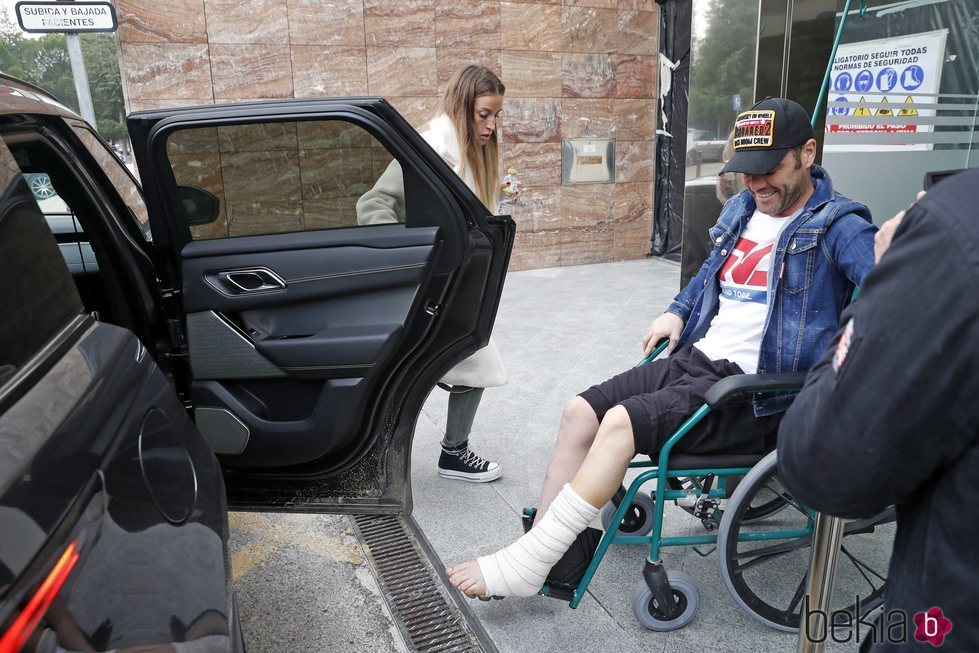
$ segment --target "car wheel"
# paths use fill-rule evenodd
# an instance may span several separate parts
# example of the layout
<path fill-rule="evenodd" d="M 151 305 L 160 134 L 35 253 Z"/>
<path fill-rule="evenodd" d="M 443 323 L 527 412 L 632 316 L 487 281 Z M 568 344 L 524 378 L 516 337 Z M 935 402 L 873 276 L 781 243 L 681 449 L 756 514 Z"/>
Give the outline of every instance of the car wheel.
<path fill-rule="evenodd" d="M 29 182 L 29 187 L 36 199 L 40 200 L 49 199 L 57 194 L 51 183 L 50 178 L 47 174 L 41 173 L 32 177 Z"/>

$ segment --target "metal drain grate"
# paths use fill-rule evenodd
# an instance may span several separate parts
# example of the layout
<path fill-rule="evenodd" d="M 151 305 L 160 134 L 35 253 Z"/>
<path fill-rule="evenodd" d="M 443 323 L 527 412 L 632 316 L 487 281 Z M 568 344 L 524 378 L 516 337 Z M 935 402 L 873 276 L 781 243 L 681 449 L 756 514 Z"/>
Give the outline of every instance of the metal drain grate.
<path fill-rule="evenodd" d="M 411 650 L 421 653 L 495 653 L 496 649 L 476 622 L 474 616 L 467 607 L 454 601 L 444 583 L 429 561 L 431 550 L 411 519 L 395 515 L 354 515 L 354 523 L 372 566 L 383 595 Z"/>

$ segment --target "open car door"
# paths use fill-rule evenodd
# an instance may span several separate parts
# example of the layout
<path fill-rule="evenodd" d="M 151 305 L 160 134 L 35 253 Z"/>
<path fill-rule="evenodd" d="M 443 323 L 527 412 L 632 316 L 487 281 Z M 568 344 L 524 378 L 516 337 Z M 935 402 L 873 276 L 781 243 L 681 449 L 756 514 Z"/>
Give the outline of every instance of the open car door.
<path fill-rule="evenodd" d="M 147 201 L 171 336 L 171 359 L 175 380 L 200 429 L 222 462 L 231 506 L 340 512 L 410 512 L 409 455 L 414 424 L 427 395 L 444 372 L 489 341 L 515 231 L 510 217 L 494 217 L 391 106 L 379 98 L 341 98 L 172 109 L 132 114 L 129 127 Z M 386 224 L 360 224 L 356 203 L 397 160 L 404 200 Z"/>

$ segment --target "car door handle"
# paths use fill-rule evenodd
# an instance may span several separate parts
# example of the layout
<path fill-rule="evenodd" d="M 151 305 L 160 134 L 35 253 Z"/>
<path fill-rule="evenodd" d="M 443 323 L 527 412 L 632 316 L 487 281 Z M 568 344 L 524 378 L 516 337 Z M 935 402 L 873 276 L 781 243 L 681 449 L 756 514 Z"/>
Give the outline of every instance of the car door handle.
<path fill-rule="evenodd" d="M 262 267 L 218 272 L 212 275 L 208 275 L 208 280 L 221 291 L 235 295 L 285 289 L 287 285 L 285 281 L 275 273 L 267 268 Z"/>

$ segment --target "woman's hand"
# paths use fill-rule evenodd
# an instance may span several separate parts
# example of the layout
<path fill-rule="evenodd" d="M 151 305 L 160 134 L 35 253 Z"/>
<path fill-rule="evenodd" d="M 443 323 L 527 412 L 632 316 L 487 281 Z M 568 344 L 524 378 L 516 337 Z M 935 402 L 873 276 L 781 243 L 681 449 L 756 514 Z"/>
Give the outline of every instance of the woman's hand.
<path fill-rule="evenodd" d="M 516 205 L 523 185 L 522 181 L 517 180 L 515 184 L 508 180 L 501 184 L 501 194 L 512 195 L 512 202 Z"/>

